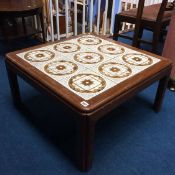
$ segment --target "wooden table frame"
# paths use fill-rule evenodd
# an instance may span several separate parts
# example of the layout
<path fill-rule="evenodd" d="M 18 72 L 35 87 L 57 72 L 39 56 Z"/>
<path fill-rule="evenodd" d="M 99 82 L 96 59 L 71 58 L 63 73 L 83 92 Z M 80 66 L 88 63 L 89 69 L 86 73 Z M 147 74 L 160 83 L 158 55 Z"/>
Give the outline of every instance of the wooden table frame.
<path fill-rule="evenodd" d="M 153 83 L 159 81 L 157 92 L 153 106 L 155 111 L 159 111 L 161 107 L 164 95 L 171 70 L 172 66 L 170 61 L 159 56 L 143 51 L 140 52 L 162 59 L 161 61 L 140 73 L 126 80 L 115 87 L 110 89 L 94 98 L 89 101 L 94 105 L 87 107 L 82 107 L 78 102 L 77 104 L 77 99 L 80 99 L 81 97 L 76 96 L 68 90 L 46 75 L 23 60 L 16 56 L 16 54 L 30 49 L 23 49 L 25 50 L 13 52 L 6 55 L 6 59 L 5 61 L 12 95 L 14 104 L 18 107 L 21 106 L 21 100 L 17 78 L 19 76 L 42 92 L 54 98 L 60 102 L 61 101 L 72 109 L 77 112 L 77 117 L 75 118 L 77 125 L 77 158 L 79 166 L 82 171 L 87 171 L 91 168 L 92 164 L 93 143 L 95 131 L 95 126 L 99 119 L 105 116 L 107 113 L 135 95 L 139 92 Z M 134 50 L 140 51 L 140 50 L 121 43 L 117 42 L 118 43 Z M 70 93 L 69 100 L 64 94 L 69 91 Z M 42 45 L 33 47 L 32 49 L 41 47 L 49 44 L 44 44 Z"/>

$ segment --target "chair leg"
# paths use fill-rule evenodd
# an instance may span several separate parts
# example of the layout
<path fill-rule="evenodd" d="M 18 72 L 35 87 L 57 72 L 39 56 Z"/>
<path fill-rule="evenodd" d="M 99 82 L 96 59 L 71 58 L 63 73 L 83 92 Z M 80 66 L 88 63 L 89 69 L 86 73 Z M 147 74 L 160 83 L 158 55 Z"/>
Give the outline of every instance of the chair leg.
<path fill-rule="evenodd" d="M 160 26 L 156 26 L 156 27 L 153 32 L 153 36 L 152 47 L 152 51 L 153 53 L 157 53 L 157 49 L 159 41 L 160 31 Z"/>
<path fill-rule="evenodd" d="M 166 26 L 162 26 L 161 29 L 159 38 L 159 42 L 163 42 L 164 38 L 164 37 L 167 33 L 166 28 Z"/>
<path fill-rule="evenodd" d="M 42 9 L 41 12 L 39 15 L 41 26 L 42 31 L 43 43 L 47 42 L 46 41 L 45 31 L 44 24 L 44 17 Z"/>
<path fill-rule="evenodd" d="M 140 19 L 139 21 L 136 21 L 134 33 L 133 39 L 132 46 L 137 47 L 138 47 L 139 39 L 140 39 L 140 35 L 143 35 L 141 33 L 142 31 Z"/>
<path fill-rule="evenodd" d="M 27 33 L 26 26 L 26 22 L 24 17 L 22 17 L 22 22 L 23 28 L 25 35 Z"/>
<path fill-rule="evenodd" d="M 144 30 L 143 27 L 140 27 L 139 31 L 138 38 L 136 45 L 137 48 L 140 48 L 140 42 L 141 44 L 140 40 L 142 39 L 143 31 Z"/>
<path fill-rule="evenodd" d="M 114 40 L 118 40 L 118 36 L 121 26 L 121 21 L 119 15 L 116 15 L 115 18 L 114 31 L 113 38 Z"/>

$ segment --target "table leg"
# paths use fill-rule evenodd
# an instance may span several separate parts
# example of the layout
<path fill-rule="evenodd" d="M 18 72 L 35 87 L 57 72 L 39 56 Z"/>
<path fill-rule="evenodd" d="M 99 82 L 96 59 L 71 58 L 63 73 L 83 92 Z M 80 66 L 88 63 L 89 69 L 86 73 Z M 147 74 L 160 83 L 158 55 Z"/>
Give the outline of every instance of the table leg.
<path fill-rule="evenodd" d="M 166 75 L 166 76 L 161 79 L 160 79 L 156 95 L 154 103 L 154 107 L 153 105 L 155 111 L 158 112 L 160 111 L 163 100 L 167 86 L 169 78 L 169 75 Z"/>
<path fill-rule="evenodd" d="M 13 100 L 14 104 L 16 107 L 20 107 L 21 105 L 21 100 L 19 88 L 18 82 L 17 75 L 13 70 L 9 68 L 9 65 L 8 67 L 6 62 L 6 68 L 8 76 L 10 86 Z"/>
<path fill-rule="evenodd" d="M 81 171 L 87 171 L 92 167 L 92 163 L 93 145 L 95 129 L 95 123 L 88 118 L 89 117 L 82 116 L 77 122 L 77 141 L 76 154 L 78 161 L 77 159 L 78 167 L 79 165 Z"/>

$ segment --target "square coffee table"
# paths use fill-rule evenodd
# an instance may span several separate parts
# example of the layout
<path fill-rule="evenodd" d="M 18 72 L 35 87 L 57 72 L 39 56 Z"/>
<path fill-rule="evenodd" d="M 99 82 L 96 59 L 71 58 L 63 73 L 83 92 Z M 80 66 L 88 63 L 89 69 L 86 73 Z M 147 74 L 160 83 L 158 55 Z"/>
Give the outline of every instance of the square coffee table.
<path fill-rule="evenodd" d="M 21 101 L 18 83 L 17 76 L 21 77 L 39 90 L 63 103 L 72 109 L 78 114 L 75 118 L 77 125 L 77 159 L 81 170 L 86 171 L 90 169 L 92 164 L 93 141 L 95 130 L 95 125 L 99 119 L 106 116 L 106 114 L 119 105 L 132 97 L 142 90 L 156 81 L 159 81 L 157 92 L 153 107 L 154 107 L 155 111 L 159 111 L 161 106 L 172 66 L 170 61 L 162 57 L 132 47 L 115 41 L 94 35 L 88 34 L 70 38 L 59 42 L 49 43 L 6 54 L 6 66 L 14 103 L 17 107 L 21 105 Z"/>

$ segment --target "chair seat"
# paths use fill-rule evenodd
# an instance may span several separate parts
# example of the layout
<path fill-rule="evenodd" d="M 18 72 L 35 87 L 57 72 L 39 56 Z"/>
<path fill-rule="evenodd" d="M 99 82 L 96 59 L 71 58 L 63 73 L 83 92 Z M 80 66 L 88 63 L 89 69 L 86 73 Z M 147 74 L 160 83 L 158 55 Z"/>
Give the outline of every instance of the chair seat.
<path fill-rule="evenodd" d="M 142 19 L 149 21 L 156 21 L 161 4 L 153 4 L 155 5 L 145 6 L 143 10 Z M 130 10 L 124 11 L 119 14 L 120 15 L 128 17 L 131 17 L 135 18 L 137 14 L 137 9 L 132 9 Z M 163 21 L 169 20 L 170 19 L 173 12 L 171 11 L 165 11 L 164 16 L 162 20 Z"/>

